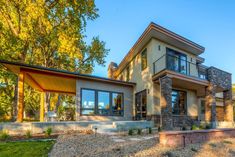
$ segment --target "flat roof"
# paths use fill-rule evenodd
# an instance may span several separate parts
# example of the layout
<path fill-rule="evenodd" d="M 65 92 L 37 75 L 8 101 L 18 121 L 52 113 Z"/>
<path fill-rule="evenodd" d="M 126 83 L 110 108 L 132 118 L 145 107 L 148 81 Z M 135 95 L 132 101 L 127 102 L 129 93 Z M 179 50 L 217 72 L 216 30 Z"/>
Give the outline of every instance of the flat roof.
<path fill-rule="evenodd" d="M 198 55 L 202 54 L 205 50 L 206 49 L 202 46 L 171 31 L 153 22 L 151 22 L 139 38 L 133 46 L 126 55 L 118 66 L 116 73 L 115 71 L 115 76 L 116 76 L 123 70 L 136 54 L 140 53 L 145 45 L 149 42 L 152 38 L 157 39 L 168 44 L 188 52 L 194 54 L 194 55 Z"/>
<path fill-rule="evenodd" d="M 76 81 L 77 79 L 81 79 L 99 82 L 109 83 L 114 84 L 126 86 L 134 86 L 137 84 L 136 83 L 117 80 L 101 77 L 85 74 L 81 74 L 77 72 L 73 72 L 51 68 L 47 68 L 45 67 L 32 65 L 16 62 L 12 62 L 4 60 L 0 60 L 0 64 L 7 68 L 9 70 L 16 74 L 20 74 L 18 73 L 23 72 L 26 74 L 25 77 L 25 82 L 35 89 L 39 91 L 56 92 L 60 93 L 64 93 L 75 94 L 76 90 Z"/>

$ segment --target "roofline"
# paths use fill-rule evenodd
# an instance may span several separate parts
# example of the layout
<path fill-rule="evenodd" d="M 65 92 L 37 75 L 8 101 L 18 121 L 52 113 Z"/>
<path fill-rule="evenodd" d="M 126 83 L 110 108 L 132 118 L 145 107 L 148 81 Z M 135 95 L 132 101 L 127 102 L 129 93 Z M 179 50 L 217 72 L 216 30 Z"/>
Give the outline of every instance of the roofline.
<path fill-rule="evenodd" d="M 128 82 L 124 81 L 116 80 L 103 77 L 96 76 L 87 74 L 81 74 L 76 72 L 72 72 L 64 70 L 61 70 L 53 68 L 47 68 L 47 67 L 31 65 L 23 63 L 7 61 L 5 60 L 0 60 L 0 65 L 1 63 L 4 67 L 4 64 L 19 66 L 23 68 L 27 68 L 37 70 L 41 70 L 49 72 L 59 73 L 62 74 L 71 75 L 76 78 L 79 78 L 93 80 L 112 83 L 126 85 L 130 86 L 134 86 L 137 84 L 133 82 Z"/>
<path fill-rule="evenodd" d="M 162 31 L 167 35 L 170 35 L 179 40 L 185 42 L 185 43 L 190 45 L 199 50 L 203 53 L 205 50 L 206 49 L 202 46 L 192 41 L 169 30 L 153 22 L 151 22 L 145 30 L 138 39 L 133 46 L 122 60 L 120 64 L 118 65 L 117 69 L 118 69 L 124 64 L 125 64 L 126 61 L 125 61 L 131 54 L 134 50 L 135 48 L 143 39 L 151 29 L 158 29 Z"/>

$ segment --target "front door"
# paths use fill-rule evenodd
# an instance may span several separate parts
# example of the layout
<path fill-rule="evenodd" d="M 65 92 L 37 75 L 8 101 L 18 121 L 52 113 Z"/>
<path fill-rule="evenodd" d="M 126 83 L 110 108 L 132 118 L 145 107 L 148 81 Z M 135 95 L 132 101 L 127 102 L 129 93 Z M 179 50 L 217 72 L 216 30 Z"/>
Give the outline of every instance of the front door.
<path fill-rule="evenodd" d="M 142 91 L 138 93 L 135 94 L 135 101 L 136 99 L 135 104 L 136 104 L 135 109 L 136 114 L 135 114 L 136 116 L 136 120 L 141 120 L 146 119 L 147 113 L 147 94 L 145 89 L 144 91 Z"/>

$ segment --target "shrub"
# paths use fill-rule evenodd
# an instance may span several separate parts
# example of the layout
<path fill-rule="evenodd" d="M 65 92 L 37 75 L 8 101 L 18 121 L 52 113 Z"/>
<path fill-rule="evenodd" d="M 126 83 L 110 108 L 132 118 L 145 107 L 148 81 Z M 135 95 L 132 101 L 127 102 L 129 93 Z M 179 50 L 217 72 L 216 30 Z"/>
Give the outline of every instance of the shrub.
<path fill-rule="evenodd" d="M 182 128 L 182 132 L 183 131 L 187 130 L 186 126 L 183 126 Z"/>
<path fill-rule="evenodd" d="M 31 132 L 30 130 L 27 130 L 25 135 L 27 138 L 31 138 L 32 137 Z"/>
<path fill-rule="evenodd" d="M 205 129 L 205 125 L 201 124 L 200 124 L 199 128 L 201 129 Z"/>
<path fill-rule="evenodd" d="M 131 135 L 129 136 L 133 135 L 134 132 L 133 129 L 129 129 L 128 131 L 128 135 Z"/>
<path fill-rule="evenodd" d="M 199 127 L 195 125 L 192 125 L 191 130 L 199 130 Z"/>
<path fill-rule="evenodd" d="M 158 132 L 161 132 L 162 131 L 162 127 L 159 126 L 158 128 Z"/>
<path fill-rule="evenodd" d="M 51 129 L 50 127 L 46 129 L 45 135 L 48 137 L 50 136 L 52 132 L 52 127 Z"/>
<path fill-rule="evenodd" d="M 7 130 L 3 130 L 5 131 L 1 131 L 0 135 L 0 139 L 5 141 L 6 140 L 10 138 L 10 136 Z"/>
<path fill-rule="evenodd" d="M 150 128 L 152 127 L 148 128 L 148 133 L 151 134 L 152 134 L 152 128 Z"/>
<path fill-rule="evenodd" d="M 140 135 L 142 134 L 142 129 L 138 128 L 140 129 L 137 129 L 137 134 Z"/>
<path fill-rule="evenodd" d="M 211 129 L 211 125 L 209 124 L 207 124 L 205 128 L 206 129 Z"/>

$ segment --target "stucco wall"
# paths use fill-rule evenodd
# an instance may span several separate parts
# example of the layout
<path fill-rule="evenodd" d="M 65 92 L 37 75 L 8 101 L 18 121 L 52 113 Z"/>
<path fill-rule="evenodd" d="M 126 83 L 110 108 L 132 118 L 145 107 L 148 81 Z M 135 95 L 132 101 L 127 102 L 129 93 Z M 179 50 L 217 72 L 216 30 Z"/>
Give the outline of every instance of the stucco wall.
<path fill-rule="evenodd" d="M 77 96 L 76 94 L 77 104 L 77 120 L 97 120 L 101 121 L 112 120 L 132 120 L 133 114 L 133 87 L 129 86 L 122 85 L 109 83 L 107 83 L 91 80 L 93 81 L 85 80 L 77 80 L 76 83 L 76 90 Z M 80 113 L 81 97 L 80 99 L 81 90 L 82 88 L 86 88 L 91 89 L 109 91 L 114 92 L 118 92 L 123 93 L 124 99 L 124 116 L 81 116 Z"/>
<path fill-rule="evenodd" d="M 166 54 L 166 49 L 167 47 L 175 50 L 187 55 L 187 60 L 191 62 L 196 63 L 196 56 L 187 52 L 181 50 L 177 48 L 157 40 L 158 39 L 151 39 L 145 47 L 139 52 L 134 52 L 137 54 L 129 64 L 130 74 L 130 81 L 136 83 L 136 88 L 134 89 L 134 93 L 137 93 L 143 90 L 148 89 L 147 96 L 147 115 L 156 114 L 160 114 L 160 89 L 159 85 L 154 84 L 152 80 L 153 70 L 153 63 L 161 57 Z M 197 107 L 196 109 L 197 102 L 195 93 L 189 92 L 188 94 L 189 100 L 188 98 L 189 115 L 193 116 L 197 115 Z M 147 67 L 146 69 L 142 71 L 141 68 L 141 52 L 145 49 L 147 49 Z M 193 63 L 190 67 L 190 74 L 196 76 L 198 75 L 198 72 L 195 65 L 194 67 Z M 121 76 L 125 82 L 126 80 L 126 74 L 127 72 L 125 68 L 119 75 L 116 79 L 121 79 Z M 162 64 L 164 64 L 165 59 L 161 59 L 159 60 L 163 60 Z M 160 45 L 160 50 L 159 48 Z"/>

